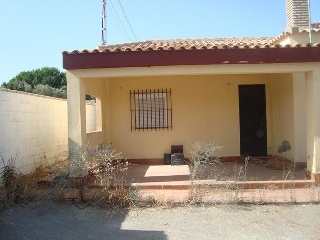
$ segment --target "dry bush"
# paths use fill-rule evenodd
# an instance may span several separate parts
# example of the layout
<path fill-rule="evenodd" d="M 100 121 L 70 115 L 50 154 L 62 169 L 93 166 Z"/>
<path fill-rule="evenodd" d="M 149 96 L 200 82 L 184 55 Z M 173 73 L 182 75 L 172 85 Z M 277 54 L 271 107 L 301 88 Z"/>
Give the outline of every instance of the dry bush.
<path fill-rule="evenodd" d="M 112 148 L 106 145 L 100 145 L 92 147 L 87 147 L 84 153 L 85 160 L 87 164 L 87 167 L 89 175 L 93 175 L 99 182 L 100 186 L 107 188 L 111 186 L 116 189 L 123 187 L 125 185 L 126 175 L 128 167 L 128 161 L 123 158 L 122 152 Z"/>
<path fill-rule="evenodd" d="M 82 166 L 88 173 L 88 176 L 81 180 L 87 180 L 92 181 L 95 189 L 90 196 L 84 197 L 82 191 L 86 189 L 86 181 L 81 181 L 81 185 L 75 185 L 75 178 L 70 178 L 66 170 L 67 167 L 64 161 L 50 166 L 46 167 L 40 162 L 30 174 L 23 174 L 18 171 L 15 166 L 14 157 L 6 162 L 2 159 L 4 166 L 1 170 L 1 177 L 2 187 L 0 187 L 0 209 L 5 209 L 15 204 L 24 203 L 30 200 L 40 200 L 49 199 L 60 202 L 66 201 L 65 196 L 66 190 L 75 189 L 81 190 L 81 200 L 86 201 L 90 201 L 90 205 L 103 206 L 107 205 L 120 206 L 126 206 L 136 204 L 139 198 L 138 189 L 130 188 L 126 185 L 126 175 L 128 167 L 128 163 L 123 157 L 121 152 L 104 145 L 90 147 L 85 147 L 79 156 L 81 155 L 79 163 L 74 163 Z"/>
<path fill-rule="evenodd" d="M 120 207 L 134 206 L 136 202 L 135 200 L 135 196 L 132 196 L 132 189 L 130 189 L 126 187 L 116 189 L 112 187 L 105 187 L 101 188 L 87 189 L 82 191 L 80 202 L 85 203 L 86 203 L 86 207 L 90 206 L 91 207 L 95 206 L 102 207 L 108 207 L 112 206 L 113 208 L 118 207 L 122 208 Z"/>
<path fill-rule="evenodd" d="M 102 144 L 103 145 L 91 146 L 85 146 L 82 151 L 82 155 L 80 160 L 84 163 L 83 167 L 88 171 L 88 175 L 86 178 L 87 183 L 84 183 L 85 186 L 88 182 L 94 187 L 94 191 L 91 191 L 90 196 L 81 200 L 90 202 L 91 206 L 96 205 L 103 206 L 107 205 L 120 206 L 127 206 L 133 204 L 136 200 L 138 195 L 135 189 L 127 187 L 126 177 L 128 166 L 128 161 L 123 157 L 122 152 Z"/>
<path fill-rule="evenodd" d="M 1 172 L 1 182 L 3 186 L 1 191 L 2 193 L 0 199 L 1 203 L 0 210 L 7 208 L 15 204 L 24 203 L 36 197 L 38 188 L 37 184 L 37 180 L 45 175 L 45 171 L 43 165 L 40 163 L 31 173 L 27 174 L 22 174 L 16 169 L 15 164 L 14 158 L 10 158 L 6 163 L 2 157 L 3 164 L 4 166 Z"/>
<path fill-rule="evenodd" d="M 220 163 L 219 159 L 217 156 L 217 151 L 221 150 L 223 148 L 214 142 L 200 143 L 202 142 L 195 142 L 189 150 L 190 155 L 191 163 L 195 165 L 197 164 L 214 163 Z"/>
<path fill-rule="evenodd" d="M 209 185 L 203 184 L 203 180 L 210 180 L 218 178 L 221 178 L 221 171 L 217 170 L 215 166 L 218 164 L 221 164 L 219 159 L 217 156 L 217 151 L 222 149 L 219 145 L 214 142 L 209 142 L 207 143 L 195 142 L 189 150 L 191 163 L 191 169 L 190 178 L 191 184 L 190 188 L 189 201 L 192 203 L 197 203 L 201 202 L 204 197 L 208 194 L 209 190 Z"/>

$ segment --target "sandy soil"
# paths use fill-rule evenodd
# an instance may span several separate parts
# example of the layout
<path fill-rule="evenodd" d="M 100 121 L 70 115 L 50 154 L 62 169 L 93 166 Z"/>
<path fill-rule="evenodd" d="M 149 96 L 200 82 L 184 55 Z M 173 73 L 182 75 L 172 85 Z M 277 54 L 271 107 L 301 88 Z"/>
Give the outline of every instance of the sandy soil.
<path fill-rule="evenodd" d="M 0 239 L 4 240 L 21 239 L 29 240 L 60 239 L 101 239 L 198 239 L 307 239 L 320 239 L 320 205 L 221 205 L 206 207 L 177 207 L 168 209 L 158 208 L 112 210 L 89 207 L 81 209 L 74 204 L 56 204 L 49 202 L 33 203 L 23 207 L 16 207 L 0 213 Z"/>

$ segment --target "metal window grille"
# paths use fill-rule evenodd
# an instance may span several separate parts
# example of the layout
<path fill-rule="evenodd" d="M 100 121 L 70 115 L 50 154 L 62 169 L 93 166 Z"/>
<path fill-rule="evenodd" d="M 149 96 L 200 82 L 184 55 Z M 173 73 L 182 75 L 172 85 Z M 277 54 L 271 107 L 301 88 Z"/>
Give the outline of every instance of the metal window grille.
<path fill-rule="evenodd" d="M 131 119 L 131 131 L 136 130 L 147 130 L 168 129 L 172 129 L 172 108 L 171 93 L 171 89 L 154 89 L 152 90 L 138 90 L 130 91 L 130 97 Z"/>

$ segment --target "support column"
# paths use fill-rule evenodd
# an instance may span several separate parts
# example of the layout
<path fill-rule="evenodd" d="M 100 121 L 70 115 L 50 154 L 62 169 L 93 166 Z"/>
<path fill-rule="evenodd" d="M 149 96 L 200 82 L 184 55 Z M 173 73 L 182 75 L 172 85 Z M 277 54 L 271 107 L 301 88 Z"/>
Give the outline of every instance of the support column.
<path fill-rule="evenodd" d="M 86 165 L 85 160 L 82 153 L 82 147 L 85 142 L 86 144 L 86 126 L 85 99 L 85 91 L 83 81 L 67 71 L 67 88 L 68 122 L 68 135 L 69 157 L 69 173 L 71 177 L 84 177 L 87 173 Z"/>
<path fill-rule="evenodd" d="M 307 106 L 307 148 L 308 166 L 308 170 L 311 174 L 311 178 L 319 181 L 320 171 L 320 70 L 315 70 L 306 74 Z"/>
<path fill-rule="evenodd" d="M 305 72 L 299 73 L 292 73 L 293 81 L 293 96 L 294 104 L 293 102 L 294 110 L 294 162 L 307 162 L 307 136 L 306 113 L 306 85 Z"/>

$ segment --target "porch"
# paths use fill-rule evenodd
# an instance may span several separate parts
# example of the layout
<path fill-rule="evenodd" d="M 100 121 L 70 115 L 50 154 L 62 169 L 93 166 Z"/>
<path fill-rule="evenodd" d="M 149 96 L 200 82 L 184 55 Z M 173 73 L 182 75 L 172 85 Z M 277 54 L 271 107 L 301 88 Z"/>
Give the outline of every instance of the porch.
<path fill-rule="evenodd" d="M 306 169 L 302 169 L 291 172 L 287 171 L 270 169 L 264 165 L 245 165 L 244 163 L 227 162 L 216 166 L 204 166 L 204 170 L 195 175 L 191 182 L 192 167 L 188 165 L 129 165 L 128 171 L 125 177 L 126 185 L 130 190 L 132 194 L 137 194 L 138 199 L 148 201 L 152 200 L 156 203 L 162 204 L 195 202 L 212 204 L 213 203 L 255 203 L 259 204 L 264 203 L 316 203 L 320 201 L 320 192 L 319 183 L 314 180 L 308 180 L 306 177 Z M 69 193 L 67 199 L 81 198 L 87 200 L 91 199 L 98 192 L 100 187 L 98 183 L 94 182 L 94 178 L 87 178 L 86 187 Z M 214 178 L 217 172 L 224 174 L 217 179 Z"/>
<path fill-rule="evenodd" d="M 288 169 L 278 170 L 272 169 L 263 164 L 250 164 L 235 162 L 224 162 L 220 164 L 208 165 L 206 164 L 197 166 L 197 170 L 194 169 L 194 166 L 186 165 L 146 165 L 130 164 L 125 177 L 125 185 L 129 187 L 137 187 L 143 189 L 159 189 L 186 190 L 190 189 L 192 185 L 209 185 L 214 188 L 224 188 L 228 189 L 232 185 L 236 184 L 240 189 L 256 189 L 261 188 L 265 189 L 274 188 L 280 189 L 293 188 L 300 188 L 309 187 L 314 181 L 308 180 L 306 174 L 306 168 L 301 168 L 297 170 Z M 99 187 L 99 182 L 94 178 L 89 178 L 86 187 L 93 188 Z"/>
<path fill-rule="evenodd" d="M 101 69 L 71 70 L 67 72 L 68 80 L 69 138 L 70 162 L 79 161 L 79 149 L 86 144 L 95 145 L 105 144 L 122 151 L 124 157 L 133 163 L 146 160 L 153 164 L 159 164 L 165 153 L 169 153 L 171 145 L 183 145 L 185 157 L 189 157 L 188 151 L 196 141 L 207 142 L 214 140 L 224 149 L 216 155 L 228 158 L 240 157 L 244 155 L 253 156 L 280 155 L 296 163 L 305 163 L 312 178 L 318 174 L 317 136 L 319 111 L 316 103 L 318 98 L 316 91 L 319 87 L 319 71 L 315 70 L 317 65 L 313 63 L 291 63 L 289 64 L 265 64 L 186 66 L 176 66 L 145 68 L 127 68 L 120 71 L 116 69 Z M 256 94 L 263 97 L 264 102 L 261 108 L 265 115 L 254 120 L 250 118 L 245 120 L 246 125 L 252 127 L 254 139 L 242 134 L 241 117 L 240 88 L 244 86 L 258 86 L 262 86 L 265 90 L 263 94 Z M 96 112 L 96 122 L 94 130 L 90 131 L 86 127 L 87 121 L 85 95 L 90 95 L 96 97 L 100 111 Z M 249 151 L 258 148 L 252 145 L 247 152 L 241 140 L 247 139 L 250 144 L 258 142 L 259 138 L 263 139 L 261 155 Z M 160 98 L 163 106 L 172 101 L 172 111 L 169 115 L 167 107 L 161 108 L 162 115 L 151 114 L 156 107 L 152 107 L 159 103 Z M 87 172 L 82 169 L 72 168 L 69 173 L 74 177 L 84 177 Z M 289 143 L 290 147 L 284 152 L 278 152 L 283 142 Z M 151 112 L 147 106 L 142 114 L 137 108 L 151 105 Z M 158 121 L 160 128 L 154 128 L 154 121 Z M 248 178 L 262 179 L 254 174 Z M 189 176 L 187 171 L 180 176 Z M 82 164 L 69 164 L 75 167 Z M 161 120 L 170 119 L 170 123 Z M 149 104 L 149 99 L 154 101 Z"/>

